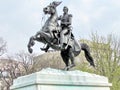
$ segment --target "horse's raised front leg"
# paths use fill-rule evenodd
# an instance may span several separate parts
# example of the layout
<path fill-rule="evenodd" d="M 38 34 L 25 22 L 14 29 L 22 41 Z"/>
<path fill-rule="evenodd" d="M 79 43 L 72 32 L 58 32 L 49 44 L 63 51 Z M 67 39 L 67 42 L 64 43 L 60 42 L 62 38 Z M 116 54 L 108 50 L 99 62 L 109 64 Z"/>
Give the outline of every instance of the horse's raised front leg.
<path fill-rule="evenodd" d="M 34 36 L 32 36 L 29 41 L 28 46 L 27 45 L 29 53 L 32 53 L 33 52 L 32 45 L 33 47 L 35 43 L 34 40 Z"/>

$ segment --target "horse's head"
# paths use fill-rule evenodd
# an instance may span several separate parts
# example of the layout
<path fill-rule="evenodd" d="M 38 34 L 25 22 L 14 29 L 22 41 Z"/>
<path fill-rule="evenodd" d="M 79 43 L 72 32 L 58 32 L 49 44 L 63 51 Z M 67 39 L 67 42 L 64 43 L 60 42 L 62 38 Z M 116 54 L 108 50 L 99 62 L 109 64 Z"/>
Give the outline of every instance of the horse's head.
<path fill-rule="evenodd" d="M 43 12 L 46 14 L 52 14 L 56 13 L 56 8 L 60 3 L 61 5 L 61 2 L 57 2 L 55 1 L 51 3 L 49 4 L 51 5 L 46 6 L 48 7 L 43 8 Z"/>

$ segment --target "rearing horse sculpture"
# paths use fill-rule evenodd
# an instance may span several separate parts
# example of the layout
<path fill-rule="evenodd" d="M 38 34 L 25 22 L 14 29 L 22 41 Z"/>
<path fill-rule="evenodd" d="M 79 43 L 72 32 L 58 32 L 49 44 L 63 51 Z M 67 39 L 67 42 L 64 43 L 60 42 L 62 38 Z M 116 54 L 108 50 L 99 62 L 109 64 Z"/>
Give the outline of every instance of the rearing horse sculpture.
<path fill-rule="evenodd" d="M 95 67 L 93 59 L 90 53 L 90 50 L 88 45 L 84 43 L 78 43 L 75 39 L 69 38 L 68 44 L 67 44 L 65 49 L 64 50 L 60 48 L 59 43 L 60 45 L 59 41 L 59 37 L 60 38 L 58 34 L 59 34 L 60 30 L 60 26 L 58 24 L 58 20 L 57 20 L 58 18 L 56 8 L 61 2 L 54 2 L 56 1 L 53 2 L 49 5 L 43 9 L 43 12 L 46 14 L 50 14 L 50 16 L 46 21 L 44 25 L 40 31 L 35 34 L 37 35 L 32 36 L 29 41 L 28 46 L 28 50 L 31 54 L 33 52 L 32 47 L 32 45 L 33 47 L 35 43 L 34 41 L 42 42 L 42 43 L 46 44 L 50 47 L 56 50 L 60 50 L 61 52 L 61 56 L 65 64 L 66 65 L 65 70 L 69 70 L 71 68 L 75 66 L 74 60 L 76 59 L 74 57 L 79 55 L 82 49 L 85 53 L 85 56 L 87 60 L 90 64 L 91 65 L 94 67 Z M 69 64 L 69 59 L 71 60 L 71 64 Z M 73 43 L 71 44 L 69 46 L 69 43 Z"/>

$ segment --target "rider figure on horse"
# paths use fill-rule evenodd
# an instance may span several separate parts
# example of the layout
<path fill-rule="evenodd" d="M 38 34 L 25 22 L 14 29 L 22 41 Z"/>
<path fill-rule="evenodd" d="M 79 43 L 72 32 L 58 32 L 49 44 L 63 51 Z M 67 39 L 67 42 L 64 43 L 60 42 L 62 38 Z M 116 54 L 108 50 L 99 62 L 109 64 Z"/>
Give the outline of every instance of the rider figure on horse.
<path fill-rule="evenodd" d="M 31 54 L 33 51 L 32 47 L 34 46 L 35 42 L 36 41 L 41 42 L 48 45 L 47 46 L 46 48 L 41 48 L 41 50 L 45 50 L 43 51 L 47 52 L 49 48 L 50 47 L 56 50 L 60 50 L 61 51 L 60 53 L 63 60 L 66 66 L 64 70 L 68 70 L 73 67 L 75 66 L 74 59 L 75 61 L 75 57 L 79 55 L 82 49 L 85 53 L 85 56 L 87 60 L 90 64 L 91 65 L 94 67 L 95 67 L 93 58 L 92 57 L 90 53 L 90 49 L 88 45 L 84 43 L 80 43 L 76 41 L 72 33 L 71 22 L 72 24 L 72 15 L 70 14 L 68 14 L 68 8 L 65 6 L 64 5 L 63 11 L 63 15 L 62 15 L 59 17 L 58 18 L 56 7 L 62 2 L 53 1 L 55 2 L 53 2 L 49 5 L 43 9 L 43 11 L 45 14 L 49 14 L 50 16 L 46 21 L 44 25 L 41 30 L 34 35 L 35 36 L 30 37 L 30 39 L 28 45 L 28 50 Z M 58 20 L 61 20 L 60 25 L 58 24 Z M 69 60 L 70 58 L 71 62 L 70 64 Z"/>
<path fill-rule="evenodd" d="M 57 19 L 60 20 L 61 20 L 61 25 L 60 38 L 60 43 L 61 49 L 65 49 L 65 47 L 68 43 L 68 39 L 74 38 L 74 37 L 71 31 L 72 31 L 71 25 L 72 23 L 72 14 L 68 14 L 68 7 L 64 6 L 63 11 L 63 15 L 62 15 Z"/>
<path fill-rule="evenodd" d="M 64 5 L 63 12 L 63 16 L 62 14 L 59 18 L 58 16 L 58 20 L 60 20 L 61 21 L 60 26 L 61 27 L 60 32 L 60 38 L 59 36 L 60 40 L 60 45 L 61 49 L 65 49 L 66 45 L 68 44 L 68 40 L 72 38 L 73 40 L 74 38 L 74 37 L 71 31 L 72 31 L 71 25 L 72 23 L 72 14 L 68 14 L 68 8 L 65 6 Z M 40 49 L 46 52 L 48 51 L 49 47 L 49 45 L 47 45 L 46 48 L 42 48 Z"/>

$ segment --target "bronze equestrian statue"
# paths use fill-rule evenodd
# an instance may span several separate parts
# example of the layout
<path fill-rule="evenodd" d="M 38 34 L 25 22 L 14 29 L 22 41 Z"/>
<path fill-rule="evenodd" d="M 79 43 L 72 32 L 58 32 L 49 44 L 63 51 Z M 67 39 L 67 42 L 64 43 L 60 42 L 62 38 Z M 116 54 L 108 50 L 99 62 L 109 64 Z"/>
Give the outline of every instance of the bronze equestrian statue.
<path fill-rule="evenodd" d="M 60 50 L 61 52 L 61 56 L 66 66 L 66 67 L 63 69 L 68 70 L 73 67 L 75 66 L 74 59 L 75 61 L 75 57 L 79 55 L 82 49 L 85 53 L 85 56 L 87 60 L 90 64 L 91 66 L 95 67 L 94 61 L 90 53 L 90 50 L 88 45 L 84 43 L 78 43 L 75 39 L 72 33 L 71 23 L 72 17 L 72 15 L 70 14 L 68 14 L 68 8 L 65 6 L 63 9 L 63 16 L 58 17 L 58 16 L 57 12 L 56 7 L 62 3 L 60 2 L 55 1 L 51 3 L 48 6 L 43 9 L 43 11 L 45 14 L 49 14 L 50 16 L 46 21 L 44 25 L 40 31 L 35 34 L 37 35 L 32 36 L 29 41 L 28 46 L 28 50 L 31 54 L 33 52 L 32 47 L 33 45 L 34 47 L 35 41 L 37 41 L 48 45 L 47 46 L 46 48 L 41 48 L 41 50 L 45 50 L 43 51 L 47 52 L 49 48 L 50 47 L 56 50 Z M 58 20 L 62 21 L 61 22 L 59 26 Z M 71 60 L 71 64 L 69 64 L 69 59 Z"/>

